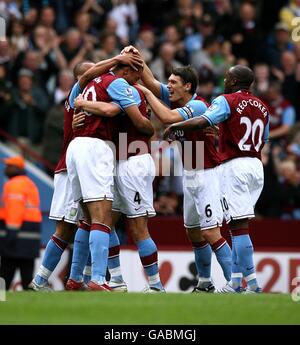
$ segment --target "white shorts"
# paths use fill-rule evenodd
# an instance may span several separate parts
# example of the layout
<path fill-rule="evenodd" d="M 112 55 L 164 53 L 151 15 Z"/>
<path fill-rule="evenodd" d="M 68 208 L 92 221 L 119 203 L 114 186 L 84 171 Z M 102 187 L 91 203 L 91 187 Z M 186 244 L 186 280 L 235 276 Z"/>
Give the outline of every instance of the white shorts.
<path fill-rule="evenodd" d="M 68 176 L 70 180 L 74 201 L 78 201 L 83 199 L 83 202 L 86 202 L 102 200 L 113 200 L 113 190 L 114 180 L 113 176 L 114 168 L 114 160 L 113 151 L 106 142 L 100 139 L 88 137 L 77 137 L 71 141 L 68 147 L 66 158 Z"/>
<path fill-rule="evenodd" d="M 52 199 L 49 218 L 53 220 L 63 220 L 69 223 L 77 224 L 78 220 L 82 218 L 82 212 L 79 203 L 74 202 L 72 193 L 69 179 L 66 171 L 64 171 L 54 175 L 54 191 Z"/>
<path fill-rule="evenodd" d="M 129 218 L 133 218 L 145 216 L 152 217 L 156 215 L 153 205 L 153 182 L 155 175 L 155 166 L 152 158 L 150 154 L 144 154 L 131 157 L 127 160 L 117 162 L 117 173 L 115 179 L 115 189 L 114 200 L 112 208 L 115 211 L 123 213 Z"/>
<path fill-rule="evenodd" d="M 225 195 L 228 205 L 228 210 L 226 210 L 225 215 L 226 221 L 251 218 L 255 217 L 254 208 L 263 188 L 264 182 L 264 175 L 262 162 L 258 158 L 250 157 L 239 157 L 241 158 L 236 158 L 224 163 L 220 167 L 220 174 L 221 178 L 220 183 L 222 195 Z"/>
<path fill-rule="evenodd" d="M 222 226 L 223 220 L 223 214 L 221 202 L 221 197 L 219 185 L 218 167 L 214 168 L 201 170 L 192 170 L 190 171 L 184 170 L 183 181 L 184 203 L 183 201 L 184 224 L 187 229 L 191 228 L 200 227 L 202 231 Z"/>

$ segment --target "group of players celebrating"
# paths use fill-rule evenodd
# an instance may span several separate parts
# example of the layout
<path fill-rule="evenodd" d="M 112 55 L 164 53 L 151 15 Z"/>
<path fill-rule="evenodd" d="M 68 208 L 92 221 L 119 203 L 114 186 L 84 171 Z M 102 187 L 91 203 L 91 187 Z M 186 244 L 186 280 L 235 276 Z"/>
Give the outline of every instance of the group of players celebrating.
<path fill-rule="evenodd" d="M 148 106 L 163 124 L 168 125 L 164 133 L 164 139 L 192 143 L 190 154 L 183 151 L 184 222 L 187 235 L 193 247 L 199 281 L 193 292 L 246 293 L 260 293 L 261 289 L 257 282 L 253 257 L 253 248 L 249 233 L 249 220 L 254 217 L 254 207 L 263 188 L 263 167 L 261 161 L 261 151 L 269 133 L 269 114 L 266 106 L 249 91 L 255 79 L 251 68 L 238 65 L 230 68 L 226 74 L 224 94 L 216 98 L 210 106 L 196 94 L 198 76 L 190 65 L 174 69 L 166 85 L 159 82 L 145 63 L 136 48 L 129 46 L 117 57 L 94 64 L 87 62 L 80 63 L 73 70 L 77 80 L 65 103 L 63 152 L 55 172 L 53 198 L 49 217 L 57 221 L 55 233 L 49 241 L 40 267 L 29 287 L 36 291 L 50 290 L 48 279 L 58 263 L 76 228 L 70 276 L 66 284 L 66 290 L 127 291 L 127 286 L 122 275 L 119 256 L 120 244 L 114 227 L 121 213 L 126 215 L 131 235 L 136 245 L 148 282 L 144 292 L 165 292 L 159 276 L 157 248 L 149 233 L 147 225 L 148 217 L 154 216 L 152 183 L 155 175 L 155 166 L 149 148 L 149 141 L 154 131 L 148 115 Z M 211 279 L 212 250 L 214 252 L 228 284 L 216 290 Z M 219 231 L 224 218 L 229 225 L 232 241 L 232 249 Z M 204 146 L 204 154 L 199 154 L 195 147 L 200 141 Z M 241 286 L 244 278 L 247 284 L 246 290 Z M 110 274 L 110 281 L 106 281 L 107 268 Z M 215 137 L 217 131 L 219 139 L 217 148 Z M 121 138 L 126 133 L 126 146 Z M 137 84 L 140 78 L 144 85 Z"/>

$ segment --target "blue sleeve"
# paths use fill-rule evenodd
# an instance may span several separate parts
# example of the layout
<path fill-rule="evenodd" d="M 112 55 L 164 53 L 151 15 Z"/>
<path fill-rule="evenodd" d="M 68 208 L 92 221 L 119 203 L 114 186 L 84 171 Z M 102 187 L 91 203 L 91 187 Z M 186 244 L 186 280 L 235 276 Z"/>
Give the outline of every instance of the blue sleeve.
<path fill-rule="evenodd" d="M 290 106 L 286 108 L 283 113 L 283 123 L 284 125 L 288 125 L 290 126 L 294 125 L 296 116 L 294 107 Z"/>
<path fill-rule="evenodd" d="M 170 107 L 171 104 L 169 98 L 169 91 L 167 87 L 167 85 L 161 83 L 160 86 L 160 98 L 163 102 L 165 104 Z"/>
<path fill-rule="evenodd" d="M 177 110 L 183 118 L 185 120 L 195 117 L 197 117 L 203 114 L 204 114 L 207 109 L 207 107 L 205 103 L 199 100 L 191 100 L 191 101 L 187 103 L 184 107 L 178 108 L 177 109 Z"/>
<path fill-rule="evenodd" d="M 268 120 L 268 122 L 264 130 L 263 138 L 264 142 L 268 142 L 269 140 L 269 130 L 270 120 Z"/>
<path fill-rule="evenodd" d="M 212 103 L 210 107 L 207 109 L 203 115 L 200 116 L 204 117 L 210 124 L 210 125 L 214 125 L 224 121 L 229 118 L 230 114 L 230 108 L 228 103 L 224 96 L 218 96 Z"/>
<path fill-rule="evenodd" d="M 73 107 L 74 109 L 74 105 L 76 97 L 82 92 L 81 88 L 80 87 L 79 81 L 77 81 L 73 86 L 69 96 L 69 103 L 72 109 Z"/>
<path fill-rule="evenodd" d="M 130 106 L 134 105 L 138 106 L 140 103 L 140 97 L 138 93 L 138 91 L 128 84 L 126 80 L 122 78 L 117 78 L 119 79 L 116 79 L 111 83 L 107 89 L 107 91 L 113 102 L 121 106 L 121 108 L 125 109 Z"/>

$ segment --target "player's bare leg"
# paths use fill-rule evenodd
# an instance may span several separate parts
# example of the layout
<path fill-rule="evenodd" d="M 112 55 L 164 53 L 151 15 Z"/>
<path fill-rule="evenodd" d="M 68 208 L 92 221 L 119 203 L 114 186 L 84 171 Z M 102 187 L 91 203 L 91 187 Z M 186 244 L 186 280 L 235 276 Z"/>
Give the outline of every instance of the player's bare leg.
<path fill-rule="evenodd" d="M 186 233 L 192 245 L 195 257 L 195 262 L 198 275 L 198 282 L 197 286 L 193 290 L 194 293 L 207 292 L 214 292 L 215 288 L 211 280 L 211 266 L 212 252 L 211 247 L 207 241 L 203 236 L 203 234 L 199 227 L 192 228 L 186 228 Z"/>
<path fill-rule="evenodd" d="M 105 291 L 109 291 L 111 290 L 106 283 L 106 273 L 108 257 L 109 238 L 112 224 L 112 201 L 106 200 L 87 202 L 87 207 L 90 215 L 91 221 L 91 228 L 89 240 L 89 246 L 91 254 L 92 273 L 91 280 L 88 285 L 89 289 L 94 290 Z"/>
<path fill-rule="evenodd" d="M 261 288 L 258 286 L 253 256 L 254 253 L 253 246 L 249 233 L 249 219 L 242 219 L 240 220 L 233 220 L 229 223 L 232 238 L 233 258 L 233 263 L 231 283 L 233 287 L 242 286 L 242 278 L 246 279 L 247 287 L 246 292 L 252 293 L 257 293 L 261 292 Z"/>
<path fill-rule="evenodd" d="M 149 233 L 147 225 L 148 219 L 147 215 L 142 217 L 128 218 L 128 223 L 131 235 L 133 240 L 137 246 L 140 258 L 146 274 L 148 278 L 149 286 L 145 291 L 150 292 L 163 292 L 165 291 L 160 280 L 159 272 L 158 267 L 158 261 L 157 248 Z"/>
<path fill-rule="evenodd" d="M 72 238 L 73 235 L 76 228 L 75 224 L 68 223 L 62 220 L 56 222 L 56 230 L 49 241 L 45 250 L 42 263 L 40 267 L 32 282 L 30 283 L 29 288 L 36 291 L 43 290 L 49 290 L 48 284 L 48 280 L 50 276 L 56 267 L 60 260 L 62 254 L 65 249 Z"/>

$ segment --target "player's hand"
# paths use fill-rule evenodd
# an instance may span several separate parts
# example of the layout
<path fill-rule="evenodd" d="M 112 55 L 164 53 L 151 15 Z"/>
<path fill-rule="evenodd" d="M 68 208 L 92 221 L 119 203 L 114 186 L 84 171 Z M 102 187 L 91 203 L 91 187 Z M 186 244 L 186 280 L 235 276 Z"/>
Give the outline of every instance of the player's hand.
<path fill-rule="evenodd" d="M 143 61 L 139 55 L 131 53 L 126 53 L 122 54 L 121 52 L 116 58 L 118 62 L 124 64 L 124 65 L 128 65 L 135 70 L 138 70 L 143 67 L 144 62 Z"/>
<path fill-rule="evenodd" d="M 206 136 L 214 136 L 212 137 L 218 136 L 219 132 L 219 127 L 214 125 L 215 126 L 210 126 L 204 129 L 203 131 Z"/>
<path fill-rule="evenodd" d="M 121 51 L 121 54 L 128 53 L 132 53 L 137 55 L 141 55 L 138 49 L 131 45 L 127 46 Z"/>
<path fill-rule="evenodd" d="M 172 125 L 168 127 L 164 130 L 163 137 L 164 140 L 172 141 L 176 140 L 176 138 L 173 132 L 173 127 Z"/>
<path fill-rule="evenodd" d="M 149 95 L 151 91 L 143 85 L 139 84 L 136 84 L 133 86 L 141 90 L 145 96 Z"/>
<path fill-rule="evenodd" d="M 73 115 L 72 125 L 72 129 L 75 130 L 84 125 L 86 114 L 84 112 L 80 112 L 78 113 Z"/>
<path fill-rule="evenodd" d="M 75 104 L 75 108 L 79 109 L 84 107 L 84 99 L 82 95 L 83 94 L 80 94 L 76 97 L 75 101 L 74 106 Z"/>

